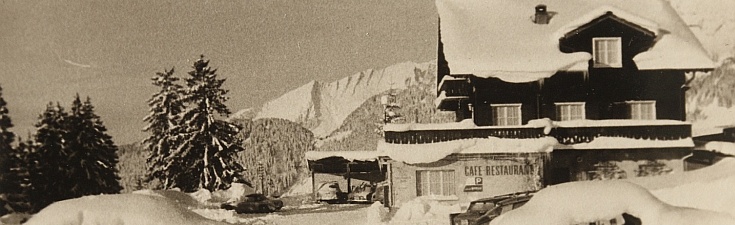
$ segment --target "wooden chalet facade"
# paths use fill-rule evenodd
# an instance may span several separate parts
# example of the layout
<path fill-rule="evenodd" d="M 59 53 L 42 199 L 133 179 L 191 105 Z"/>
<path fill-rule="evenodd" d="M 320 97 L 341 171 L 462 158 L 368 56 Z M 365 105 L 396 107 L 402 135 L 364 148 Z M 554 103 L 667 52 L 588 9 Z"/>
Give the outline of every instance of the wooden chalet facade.
<path fill-rule="evenodd" d="M 393 202 L 399 204 L 417 196 L 427 195 L 454 196 L 448 200 L 467 201 L 481 197 L 539 188 L 546 185 L 578 180 L 617 179 L 680 172 L 684 170 L 683 160 L 693 149 L 691 125 L 686 122 L 685 99 L 688 82 L 694 72 L 712 70 L 714 65 L 695 37 L 665 1 L 653 0 L 642 1 L 640 5 L 622 1 L 599 1 L 553 0 L 542 3 L 525 0 L 512 1 L 440 0 L 437 4 L 440 18 L 436 109 L 455 112 L 457 122 L 471 120 L 475 126 L 467 128 L 458 128 L 452 125 L 417 128 L 385 129 L 385 143 L 393 148 L 404 146 L 408 149 L 459 140 L 491 138 L 529 140 L 552 137 L 558 142 L 551 151 L 540 153 L 535 150 L 495 149 L 482 153 L 464 154 L 460 151 L 434 162 L 408 163 L 389 159 L 390 168 L 388 174 L 393 190 Z M 522 177 L 496 176 L 495 166 L 524 162 L 539 166 L 533 174 L 514 173 Z M 431 182 L 453 180 L 448 191 L 422 195 L 422 176 L 428 171 L 438 173 Z M 474 177 L 485 183 L 469 184 Z M 547 126 L 537 125 L 543 120 L 549 121 Z"/>

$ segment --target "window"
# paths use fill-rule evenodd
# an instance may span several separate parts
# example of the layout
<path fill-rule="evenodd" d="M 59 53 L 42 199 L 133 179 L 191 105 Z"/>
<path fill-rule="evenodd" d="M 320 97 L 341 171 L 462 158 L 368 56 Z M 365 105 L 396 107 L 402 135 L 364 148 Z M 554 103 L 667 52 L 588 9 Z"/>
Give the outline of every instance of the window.
<path fill-rule="evenodd" d="M 502 126 L 521 125 L 521 104 L 491 104 L 493 116 L 493 124 L 497 126 Z"/>
<path fill-rule="evenodd" d="M 585 102 L 565 102 L 563 103 L 555 103 L 556 107 L 556 113 L 558 121 L 581 120 L 586 118 L 585 115 Z"/>
<path fill-rule="evenodd" d="M 628 114 L 630 117 L 630 119 L 643 120 L 656 120 L 656 112 L 655 101 L 629 101 L 625 103 L 628 105 Z"/>
<path fill-rule="evenodd" d="M 440 196 L 447 196 L 456 195 L 455 191 L 454 170 L 424 170 L 420 171 L 417 171 L 417 196 L 427 196 L 431 195 Z"/>
<path fill-rule="evenodd" d="M 595 68 L 606 67 L 611 67 L 618 68 L 622 67 L 622 60 L 621 41 L 621 37 L 606 37 L 602 38 L 593 38 L 593 50 L 594 66 Z"/>

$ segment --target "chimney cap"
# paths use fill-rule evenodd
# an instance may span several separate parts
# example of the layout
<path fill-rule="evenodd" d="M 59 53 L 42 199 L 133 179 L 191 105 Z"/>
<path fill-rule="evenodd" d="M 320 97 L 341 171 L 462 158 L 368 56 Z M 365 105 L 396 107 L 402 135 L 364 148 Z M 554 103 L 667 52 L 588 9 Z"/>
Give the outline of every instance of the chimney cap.
<path fill-rule="evenodd" d="M 544 4 L 540 4 L 535 7 L 536 12 L 545 12 L 547 8 L 548 7 Z"/>

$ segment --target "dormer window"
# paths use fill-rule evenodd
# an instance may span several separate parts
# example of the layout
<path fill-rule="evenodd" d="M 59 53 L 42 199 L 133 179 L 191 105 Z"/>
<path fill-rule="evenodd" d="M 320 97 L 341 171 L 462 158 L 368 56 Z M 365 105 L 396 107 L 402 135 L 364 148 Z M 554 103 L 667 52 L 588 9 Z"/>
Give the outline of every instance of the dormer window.
<path fill-rule="evenodd" d="M 622 60 L 621 41 L 621 37 L 601 37 L 592 39 L 593 50 L 594 68 L 618 68 L 622 67 Z"/>

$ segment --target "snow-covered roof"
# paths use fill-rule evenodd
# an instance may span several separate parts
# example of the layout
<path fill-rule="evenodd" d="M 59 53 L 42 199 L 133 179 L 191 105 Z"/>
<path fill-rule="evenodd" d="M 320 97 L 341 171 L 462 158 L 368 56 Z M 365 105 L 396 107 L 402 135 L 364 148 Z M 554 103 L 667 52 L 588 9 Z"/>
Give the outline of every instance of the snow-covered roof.
<path fill-rule="evenodd" d="M 557 140 L 551 137 L 524 139 L 505 139 L 494 137 L 480 138 L 464 139 L 442 142 L 419 144 L 395 144 L 383 142 L 379 142 L 377 149 L 383 155 L 390 157 L 392 160 L 404 162 L 410 164 L 435 162 L 455 153 L 462 154 L 485 153 L 523 153 L 546 152 L 551 152 L 556 144 L 558 144 Z"/>
<path fill-rule="evenodd" d="M 376 160 L 382 154 L 377 151 L 306 151 L 305 154 L 305 158 L 312 161 L 326 158 L 335 157 L 340 157 L 350 161 L 372 161 Z"/>
<path fill-rule="evenodd" d="M 472 74 L 479 77 L 495 77 L 508 82 L 529 82 L 548 77 L 559 71 L 586 70 L 591 55 L 585 52 L 563 53 L 558 48 L 559 37 L 585 24 L 607 12 L 611 12 L 615 15 L 627 21 L 638 25 L 655 33 L 658 37 L 652 48 L 633 57 L 637 67 L 642 70 L 665 69 L 712 69 L 714 64 L 700 43 L 670 5 L 665 0 L 547 0 L 542 2 L 529 0 L 437 0 L 436 4 L 440 19 L 441 38 L 445 57 L 454 74 Z M 548 11 L 554 15 L 549 23 L 542 25 L 533 23 L 531 18 L 534 14 L 534 7 L 540 3 L 546 4 Z"/>
<path fill-rule="evenodd" d="M 694 147 L 694 144 L 691 138 L 686 138 L 674 140 L 657 140 L 639 139 L 619 137 L 609 137 L 602 136 L 596 137 L 590 142 L 567 145 L 560 144 L 555 147 L 555 149 L 574 149 L 578 150 L 589 149 L 638 149 L 661 148 L 685 148 Z"/>
<path fill-rule="evenodd" d="M 313 161 L 333 157 L 340 157 L 352 161 L 370 161 L 378 159 L 378 157 L 388 157 L 393 160 L 411 164 L 435 162 L 455 153 L 462 154 L 491 153 L 520 153 L 551 152 L 558 143 L 553 137 L 549 137 L 525 139 L 505 139 L 495 137 L 481 138 L 464 139 L 442 142 L 419 144 L 395 144 L 379 141 L 376 151 L 309 151 L 305 153 L 305 159 Z"/>

